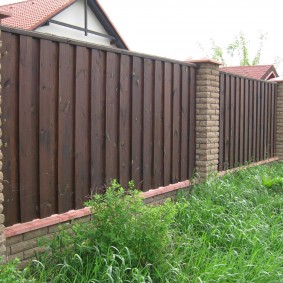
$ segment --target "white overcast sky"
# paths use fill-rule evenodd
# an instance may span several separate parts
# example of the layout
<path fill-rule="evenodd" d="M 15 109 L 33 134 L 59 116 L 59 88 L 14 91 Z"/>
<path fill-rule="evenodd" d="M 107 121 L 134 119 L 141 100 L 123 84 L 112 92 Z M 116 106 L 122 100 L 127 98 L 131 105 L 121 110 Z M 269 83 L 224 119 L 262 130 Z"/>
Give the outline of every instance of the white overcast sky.
<path fill-rule="evenodd" d="M 258 45 L 258 40 L 260 32 L 266 33 L 267 37 L 263 48 L 261 64 L 272 64 L 276 56 L 283 58 L 283 0 L 266 1 L 242 0 L 233 1 L 225 0 L 159 0 L 98 0 L 128 45 L 131 50 L 182 60 L 190 57 L 199 58 L 206 56 L 197 43 L 200 43 L 208 52 L 210 48 L 210 39 L 214 39 L 218 44 L 222 46 L 233 41 L 237 34 L 242 31 L 250 42 L 249 47 L 251 58 L 255 55 Z M 0 0 L 1 5 L 14 2 L 21 2 L 13 0 Z M 279 73 L 283 75 L 283 62 L 279 69 Z"/>

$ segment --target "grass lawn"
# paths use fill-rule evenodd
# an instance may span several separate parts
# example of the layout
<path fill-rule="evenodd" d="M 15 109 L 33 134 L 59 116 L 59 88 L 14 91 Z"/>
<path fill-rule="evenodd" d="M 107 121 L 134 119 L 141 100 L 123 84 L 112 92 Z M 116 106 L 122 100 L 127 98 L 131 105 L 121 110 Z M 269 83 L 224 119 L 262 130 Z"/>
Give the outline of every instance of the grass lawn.
<path fill-rule="evenodd" d="M 274 163 L 270 165 L 259 166 L 227 174 L 221 178 L 211 177 L 203 184 L 195 186 L 192 194 L 180 196 L 176 202 L 167 202 L 162 206 L 145 206 L 135 192 L 123 198 L 124 192 L 116 182 L 105 196 L 99 196 L 88 204 L 93 208 L 94 216 L 92 223 L 76 225 L 71 232 L 63 231 L 49 244 L 51 253 L 42 256 L 40 260 L 24 271 L 16 273 L 13 264 L 0 266 L 0 282 L 25 282 L 24 277 L 29 282 L 62 282 L 174 282 L 253 282 L 260 283 L 283 282 L 283 163 Z M 9 276 L 15 276 L 14 281 L 8 281 Z"/>

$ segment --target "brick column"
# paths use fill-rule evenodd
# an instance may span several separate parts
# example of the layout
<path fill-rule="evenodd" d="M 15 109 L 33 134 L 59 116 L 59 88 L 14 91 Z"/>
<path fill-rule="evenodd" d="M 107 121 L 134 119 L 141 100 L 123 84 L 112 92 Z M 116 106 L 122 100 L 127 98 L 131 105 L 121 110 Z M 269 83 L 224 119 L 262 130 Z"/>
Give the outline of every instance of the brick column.
<path fill-rule="evenodd" d="M 276 82 L 278 83 L 277 94 L 276 113 L 276 120 L 277 118 L 276 125 L 276 142 L 275 140 L 276 146 L 276 150 L 275 154 L 279 159 L 279 160 L 283 161 L 283 81 L 282 77 L 278 78 L 275 78 L 270 81 Z"/>
<path fill-rule="evenodd" d="M 206 59 L 204 60 L 195 60 L 189 61 L 195 63 L 198 67 L 196 73 L 196 172 L 202 181 L 211 173 L 216 172 L 218 168 L 219 146 L 219 96 L 220 98 L 219 89 L 219 67 L 220 63 L 213 60 Z"/>
<path fill-rule="evenodd" d="M 3 212 L 3 203 L 4 199 L 3 188 L 3 181 L 2 162 L 2 153 L 1 149 L 2 143 L 2 133 L 1 124 L 2 126 L 1 116 L 0 119 L 0 255 L 5 262 L 6 246 L 6 244 L 5 246 L 6 241 L 4 233 L 5 226 L 4 225 L 4 220 L 5 218 Z M 1 56 L 2 52 L 0 52 L 0 115 L 2 114 L 1 108 L 2 100 L 2 93 L 1 74 L 2 71 L 1 66 Z M 2 50 L 1 31 L 0 29 L 0 50 Z"/>

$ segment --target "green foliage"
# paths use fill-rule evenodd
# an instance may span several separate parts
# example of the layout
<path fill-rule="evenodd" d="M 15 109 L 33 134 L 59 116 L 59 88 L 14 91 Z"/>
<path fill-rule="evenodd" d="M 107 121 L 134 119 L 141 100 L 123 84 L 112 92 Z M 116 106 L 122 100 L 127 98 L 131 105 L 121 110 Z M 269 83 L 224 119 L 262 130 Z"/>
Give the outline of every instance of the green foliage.
<path fill-rule="evenodd" d="M 211 39 L 211 55 L 206 55 L 209 57 L 220 62 L 223 62 L 224 65 L 229 65 L 229 61 L 230 63 L 236 55 L 239 60 L 239 66 L 247 66 L 256 65 L 260 64 L 261 54 L 262 54 L 263 44 L 266 39 L 266 34 L 262 33 L 259 34 L 259 46 L 254 57 L 250 59 L 250 51 L 248 47 L 249 42 L 245 36 L 241 31 L 235 38 L 234 41 L 223 47 L 216 44 L 215 40 Z"/>
<path fill-rule="evenodd" d="M 170 238 L 168 234 L 169 227 L 173 220 L 175 212 L 174 207 L 168 199 L 162 206 L 145 206 L 141 198 L 139 191 L 131 190 L 126 193 L 122 187 L 114 180 L 104 195 L 95 195 L 93 199 L 86 204 L 90 206 L 93 213 L 93 220 L 91 224 L 92 233 L 87 239 L 95 245 L 99 243 L 97 239 L 103 239 L 102 243 L 105 247 L 114 246 L 119 249 L 127 247 L 136 258 L 134 259 L 136 263 L 149 264 L 158 264 L 163 258 L 163 253 L 170 243 Z M 89 229 L 88 223 L 84 228 Z"/>
<path fill-rule="evenodd" d="M 281 177 L 276 177 L 272 178 L 268 176 L 262 176 L 261 179 L 263 186 L 269 189 L 272 188 L 282 188 L 283 184 L 283 178 Z"/>
<path fill-rule="evenodd" d="M 32 278 L 28 276 L 26 276 L 26 271 L 28 270 L 24 270 L 22 271 L 18 269 L 19 261 L 20 260 L 16 259 L 3 264 L 0 263 L 0 264 L 0 283 L 29 283 L 36 282 L 35 279 Z M 1 256 L 0 258 L 0 262 L 2 261 Z"/>

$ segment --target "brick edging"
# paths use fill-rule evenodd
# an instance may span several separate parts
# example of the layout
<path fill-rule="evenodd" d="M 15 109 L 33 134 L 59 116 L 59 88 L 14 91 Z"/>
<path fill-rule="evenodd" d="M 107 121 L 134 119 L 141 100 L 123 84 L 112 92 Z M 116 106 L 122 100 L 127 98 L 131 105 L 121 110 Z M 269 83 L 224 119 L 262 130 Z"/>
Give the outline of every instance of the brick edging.
<path fill-rule="evenodd" d="M 235 172 L 239 170 L 247 169 L 251 167 L 256 167 L 254 166 L 262 165 L 273 162 L 278 161 L 279 159 L 278 157 L 274 157 L 272 158 L 271 158 L 254 163 L 253 163 L 243 166 L 231 169 L 224 171 L 222 171 L 218 172 L 218 176 L 222 176 L 228 173 Z"/>

